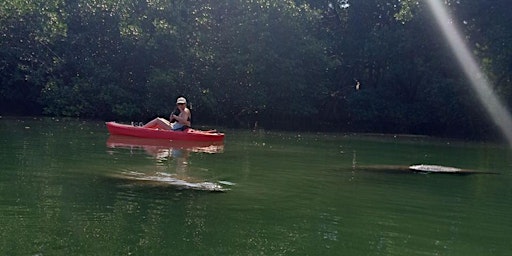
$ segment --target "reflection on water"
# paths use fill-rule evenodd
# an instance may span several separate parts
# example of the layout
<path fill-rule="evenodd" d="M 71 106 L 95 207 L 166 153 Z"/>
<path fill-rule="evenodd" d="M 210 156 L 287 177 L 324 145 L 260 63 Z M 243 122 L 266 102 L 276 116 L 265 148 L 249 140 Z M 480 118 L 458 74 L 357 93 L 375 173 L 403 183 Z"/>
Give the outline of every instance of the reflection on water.
<path fill-rule="evenodd" d="M 228 182 L 221 182 L 217 183 L 201 180 L 199 178 L 191 177 L 188 173 L 190 153 L 207 153 L 209 154 L 222 153 L 224 149 L 223 142 L 187 141 L 175 141 L 159 139 L 152 139 L 131 137 L 125 136 L 111 135 L 106 142 L 107 146 L 112 149 L 127 149 L 131 152 L 142 150 L 147 154 L 155 158 L 156 162 L 155 170 L 143 171 L 124 170 L 112 175 L 110 177 L 127 181 L 131 184 L 151 186 L 171 186 L 175 188 L 211 191 L 227 191 L 221 184 L 231 184 Z M 173 170 L 164 164 L 164 163 L 174 161 Z M 163 166 L 165 169 L 158 168 Z M 110 153 L 116 153 L 111 151 Z"/>
<path fill-rule="evenodd" d="M 144 149 L 146 153 L 160 160 L 170 157 L 181 157 L 181 154 L 193 152 L 200 153 L 222 153 L 224 150 L 224 145 L 222 141 L 218 142 L 198 141 L 176 141 L 161 139 L 152 139 L 132 137 L 127 136 L 111 135 L 107 140 L 106 144 L 110 148 Z"/>

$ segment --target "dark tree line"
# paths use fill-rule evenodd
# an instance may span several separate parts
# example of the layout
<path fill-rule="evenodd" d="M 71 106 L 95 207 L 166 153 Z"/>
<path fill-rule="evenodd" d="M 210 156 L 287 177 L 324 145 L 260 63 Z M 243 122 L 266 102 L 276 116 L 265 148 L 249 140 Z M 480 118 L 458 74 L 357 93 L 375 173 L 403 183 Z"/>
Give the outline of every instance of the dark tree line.
<path fill-rule="evenodd" d="M 26 0 L 0 2 L 0 114 L 27 114 L 145 121 L 157 115 L 169 115 L 177 96 L 185 95 L 192 104 L 195 119 L 200 122 L 250 127 L 256 124 L 267 128 L 350 131 L 413 133 L 449 136 L 481 137 L 497 132 L 480 106 L 435 24 L 424 1 L 402 0 L 349 1 L 345 0 L 228 0 L 218 1 L 146 0 Z M 508 12 L 512 6 L 507 0 L 485 1 L 448 1 L 447 5 L 482 68 L 493 84 L 494 90 L 509 106 L 512 101 L 512 20 Z"/>

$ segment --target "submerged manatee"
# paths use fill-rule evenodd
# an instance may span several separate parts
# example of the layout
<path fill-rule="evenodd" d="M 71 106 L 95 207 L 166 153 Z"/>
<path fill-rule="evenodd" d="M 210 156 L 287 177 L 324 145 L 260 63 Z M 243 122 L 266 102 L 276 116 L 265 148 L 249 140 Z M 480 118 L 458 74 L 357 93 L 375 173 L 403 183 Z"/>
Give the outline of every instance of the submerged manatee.
<path fill-rule="evenodd" d="M 467 169 L 463 169 L 454 167 L 450 167 L 437 165 L 429 165 L 422 164 L 418 165 L 415 165 L 409 166 L 409 169 L 413 171 L 423 172 L 436 173 L 458 174 L 499 174 L 495 172 L 480 171 Z"/>
<path fill-rule="evenodd" d="M 464 169 L 453 167 L 444 166 L 438 165 L 432 165 L 421 164 L 417 165 L 406 166 L 402 165 L 380 165 L 358 166 L 353 167 L 357 170 L 375 171 L 394 172 L 404 172 L 409 173 L 413 172 L 432 173 L 458 174 L 499 174 L 496 172 L 492 172 Z"/>
<path fill-rule="evenodd" d="M 159 186 L 168 186 L 173 187 L 179 189 L 186 189 L 207 191 L 218 192 L 223 192 L 229 190 L 223 187 L 217 183 L 204 181 L 200 182 L 190 181 L 184 180 L 184 179 L 173 174 L 170 174 L 158 172 L 154 174 L 149 174 L 131 171 L 127 172 L 121 172 L 120 174 L 112 175 L 111 178 L 120 179 L 118 180 L 128 181 L 136 185 Z"/>

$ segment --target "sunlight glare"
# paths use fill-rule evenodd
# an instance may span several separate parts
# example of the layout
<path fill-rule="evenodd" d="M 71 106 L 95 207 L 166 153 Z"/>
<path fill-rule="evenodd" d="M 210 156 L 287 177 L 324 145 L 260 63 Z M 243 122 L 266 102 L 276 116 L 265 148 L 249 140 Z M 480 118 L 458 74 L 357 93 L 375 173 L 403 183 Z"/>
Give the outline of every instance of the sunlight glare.
<path fill-rule="evenodd" d="M 426 0 L 427 3 L 432 12 L 439 27 L 444 35 L 456 57 L 466 76 L 469 80 L 480 101 L 494 122 L 500 129 L 506 138 L 512 148 L 512 119 L 509 112 L 500 101 L 493 91 L 487 77 L 482 72 L 473 56 L 464 42 L 462 37 L 455 25 L 444 5 L 442 0 Z"/>

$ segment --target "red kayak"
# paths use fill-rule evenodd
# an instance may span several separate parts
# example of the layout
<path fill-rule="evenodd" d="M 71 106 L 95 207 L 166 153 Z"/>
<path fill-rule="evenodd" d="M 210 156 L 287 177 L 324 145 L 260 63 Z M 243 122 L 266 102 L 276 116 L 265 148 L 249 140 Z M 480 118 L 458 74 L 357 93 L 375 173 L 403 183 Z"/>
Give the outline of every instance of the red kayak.
<path fill-rule="evenodd" d="M 202 141 L 222 141 L 224 138 L 224 133 L 220 133 L 216 131 L 206 131 L 198 130 L 190 128 L 184 131 L 178 131 L 166 130 L 151 128 L 146 128 L 138 126 L 129 125 L 116 123 L 117 122 L 108 122 L 106 123 L 108 131 L 112 135 L 121 135 L 138 137 L 143 138 L 165 139 L 172 140 Z"/>

